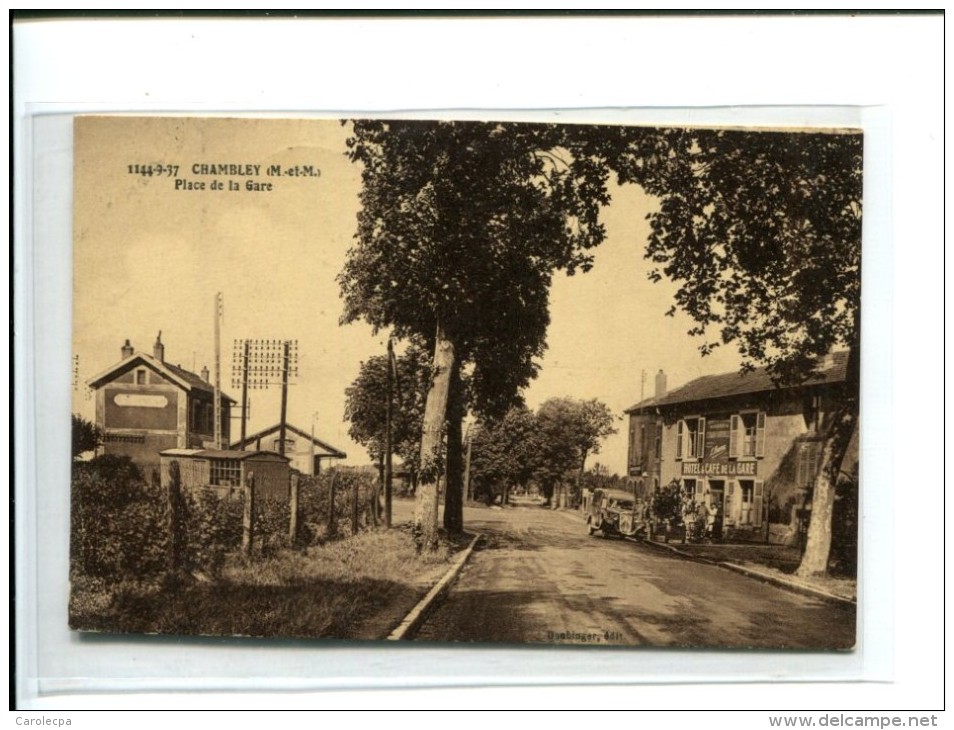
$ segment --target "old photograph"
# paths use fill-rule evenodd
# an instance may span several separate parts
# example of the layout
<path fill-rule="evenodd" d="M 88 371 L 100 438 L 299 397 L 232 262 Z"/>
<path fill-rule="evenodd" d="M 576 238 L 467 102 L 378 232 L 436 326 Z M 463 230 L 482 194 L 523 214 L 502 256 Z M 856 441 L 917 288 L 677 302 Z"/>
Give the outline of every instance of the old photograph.
<path fill-rule="evenodd" d="M 863 132 L 856 128 L 692 127 L 492 120 L 110 115 L 76 117 L 74 125 L 72 454 L 69 625 L 76 632 L 488 644 L 851 651 L 857 644 Z"/>

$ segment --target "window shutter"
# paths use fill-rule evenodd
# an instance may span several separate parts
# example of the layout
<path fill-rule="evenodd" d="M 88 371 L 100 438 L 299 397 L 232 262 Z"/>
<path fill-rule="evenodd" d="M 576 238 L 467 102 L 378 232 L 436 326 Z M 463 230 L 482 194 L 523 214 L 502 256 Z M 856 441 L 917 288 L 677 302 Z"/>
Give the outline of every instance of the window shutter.
<path fill-rule="evenodd" d="M 701 500 L 704 495 L 704 483 L 702 479 L 696 480 L 696 489 L 695 491 L 698 499 Z"/>
<path fill-rule="evenodd" d="M 676 459 L 682 459 L 683 455 L 683 442 L 685 430 L 685 423 L 681 419 L 677 424 L 676 451 Z"/>
<path fill-rule="evenodd" d="M 725 500 L 723 520 L 725 524 L 734 524 L 738 519 L 738 509 L 736 503 L 736 495 L 738 491 L 738 483 L 734 480 L 727 481 L 727 488 Z"/>
<path fill-rule="evenodd" d="M 764 457 L 765 447 L 765 412 L 760 411 L 757 415 L 756 444 L 756 457 Z"/>
<path fill-rule="evenodd" d="M 705 454 L 705 435 L 706 419 L 703 417 L 699 417 L 697 424 L 698 424 L 697 439 L 695 454 L 700 459 L 704 458 Z"/>
<path fill-rule="evenodd" d="M 764 481 L 760 480 L 756 480 L 754 483 L 754 500 L 752 516 L 752 522 L 754 526 L 758 527 L 762 525 L 763 493 Z"/>
<path fill-rule="evenodd" d="M 729 454 L 730 458 L 738 458 L 740 454 L 740 442 L 741 444 L 740 434 L 741 418 L 737 415 L 732 415 L 730 419 L 729 450 Z"/>

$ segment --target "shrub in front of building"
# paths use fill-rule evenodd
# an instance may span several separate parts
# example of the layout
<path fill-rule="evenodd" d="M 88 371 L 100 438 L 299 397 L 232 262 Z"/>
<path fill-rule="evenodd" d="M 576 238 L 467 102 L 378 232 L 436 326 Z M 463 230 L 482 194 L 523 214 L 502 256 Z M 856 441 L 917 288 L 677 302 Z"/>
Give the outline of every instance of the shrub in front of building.
<path fill-rule="evenodd" d="M 100 456 L 87 463 L 74 465 L 71 496 L 71 512 L 70 561 L 71 575 L 98 579 L 108 584 L 127 579 L 147 580 L 158 577 L 164 571 L 167 542 L 165 497 L 159 487 L 145 482 L 139 469 L 127 456 Z"/>

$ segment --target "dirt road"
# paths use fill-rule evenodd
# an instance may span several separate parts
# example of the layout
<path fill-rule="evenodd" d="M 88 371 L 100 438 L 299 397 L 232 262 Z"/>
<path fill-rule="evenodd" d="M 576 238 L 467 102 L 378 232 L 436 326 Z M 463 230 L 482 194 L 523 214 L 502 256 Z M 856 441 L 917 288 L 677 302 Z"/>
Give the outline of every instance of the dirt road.
<path fill-rule="evenodd" d="M 415 637 L 418 641 L 448 641 L 569 644 L 844 649 L 855 644 L 855 609 L 796 594 L 714 566 L 692 562 L 631 541 L 587 536 L 580 517 L 527 504 L 511 508 L 467 509 L 464 515 L 468 531 L 481 531 L 485 537 L 447 597 L 435 608 Z"/>

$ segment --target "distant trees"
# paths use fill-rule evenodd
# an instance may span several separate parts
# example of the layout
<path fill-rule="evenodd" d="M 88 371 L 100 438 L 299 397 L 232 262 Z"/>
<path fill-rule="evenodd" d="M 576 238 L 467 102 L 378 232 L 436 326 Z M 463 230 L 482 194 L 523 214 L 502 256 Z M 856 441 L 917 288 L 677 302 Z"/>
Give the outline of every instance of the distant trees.
<path fill-rule="evenodd" d="M 511 409 L 503 419 L 482 424 L 472 438 L 472 478 L 485 494 L 500 493 L 505 503 L 511 487 L 533 481 L 538 484 L 549 505 L 557 487 L 572 485 L 577 492 L 581 487 L 586 458 L 589 454 L 598 453 L 602 441 L 615 431 L 612 414 L 605 404 L 597 400 L 581 400 L 564 397 L 547 400 L 534 414 L 525 408 Z"/>
<path fill-rule="evenodd" d="M 574 490 L 578 495 L 587 456 L 599 452 L 601 442 L 608 436 L 616 432 L 612 413 L 607 405 L 595 399 L 581 400 L 564 397 L 549 399 L 541 405 L 536 414 L 537 425 L 540 436 L 538 478 L 548 503 L 553 499 L 555 486 L 568 486 L 564 476 L 569 472 L 575 473 Z"/>
<path fill-rule="evenodd" d="M 509 410 L 502 419 L 478 424 L 471 436 L 471 472 L 475 496 L 490 501 L 500 494 L 502 504 L 507 503 L 512 487 L 526 485 L 534 475 L 538 461 L 539 435 L 534 414 L 524 407 L 516 407 Z"/>

